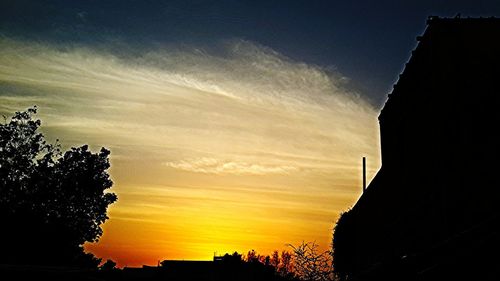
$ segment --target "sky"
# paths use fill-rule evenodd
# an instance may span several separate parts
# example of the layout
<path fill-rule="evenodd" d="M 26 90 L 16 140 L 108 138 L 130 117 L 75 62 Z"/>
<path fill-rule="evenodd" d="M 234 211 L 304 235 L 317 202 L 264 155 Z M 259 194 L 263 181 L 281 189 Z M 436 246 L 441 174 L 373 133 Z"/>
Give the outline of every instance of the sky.
<path fill-rule="evenodd" d="M 65 148 L 87 143 L 96 151 L 103 145 L 111 150 L 113 189 L 119 199 L 108 210 L 110 219 L 103 225 L 104 233 L 98 244 L 85 244 L 85 249 L 104 259 L 111 258 L 121 266 L 154 265 L 162 259 L 211 259 L 214 253 L 255 250 L 266 253 L 305 241 L 315 241 L 325 249 L 329 248 L 335 220 L 356 201 L 361 191 L 361 157 L 367 156 L 369 180 L 380 167 L 378 113 L 416 43 L 415 37 L 423 33 L 427 16 L 499 16 L 500 5 L 493 1 L 106 1 L 5 1 L 0 2 L 0 114 L 8 115 L 36 104 L 43 123 L 42 130 L 50 141 L 59 138 Z"/>

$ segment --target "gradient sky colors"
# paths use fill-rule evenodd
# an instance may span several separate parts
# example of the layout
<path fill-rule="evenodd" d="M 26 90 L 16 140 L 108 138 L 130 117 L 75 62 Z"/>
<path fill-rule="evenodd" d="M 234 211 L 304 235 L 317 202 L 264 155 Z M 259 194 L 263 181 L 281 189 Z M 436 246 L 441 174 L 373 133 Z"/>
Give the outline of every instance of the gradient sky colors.
<path fill-rule="evenodd" d="M 426 16 L 432 12 L 453 14 L 456 9 L 441 2 L 434 7 L 413 3 L 411 13 L 397 4 L 398 17 L 390 19 L 386 10 L 363 17 L 369 4 L 349 7 L 333 2 L 283 2 L 279 5 L 243 1 L 239 4 L 207 1 L 173 1 L 168 4 L 152 1 L 110 1 L 105 4 L 93 1 L 6 1 L 0 13 L 0 113 L 8 116 L 35 104 L 39 107 L 43 131 L 49 139 L 59 138 L 65 148 L 86 143 L 96 150 L 103 145 L 111 150 L 113 189 L 120 199 L 109 208 L 110 220 L 104 224 L 104 234 L 99 243 L 86 245 L 86 249 L 105 259 L 112 258 L 121 266 L 154 264 L 163 259 L 211 259 L 213 253 L 255 250 L 264 253 L 286 248 L 285 244 L 316 240 L 324 249 L 330 246 L 332 229 L 339 213 L 353 204 L 361 192 L 361 156 L 367 156 L 370 180 L 380 165 L 377 115 L 386 95 L 415 43 L 414 38 L 425 26 Z M 484 0 L 469 10 L 473 13 L 500 11 L 498 6 Z M 299 26 L 286 16 L 288 12 L 298 19 Z M 378 22 L 380 29 L 372 31 L 373 22 Z M 343 7 L 348 16 L 338 13 Z M 461 2 L 457 9 L 468 5 Z"/>
<path fill-rule="evenodd" d="M 374 173 L 378 166 L 377 111 L 359 96 L 343 88 L 344 77 L 317 67 L 290 60 L 268 48 L 245 41 L 232 41 L 221 44 L 222 51 L 215 55 L 200 49 L 173 51 L 164 48 L 132 58 L 119 58 L 108 51 L 74 47 L 59 48 L 38 43 L 1 40 L 2 55 L 0 62 L 0 80 L 2 84 L 1 113 L 5 114 L 36 104 L 40 107 L 44 131 L 51 138 L 59 137 L 65 146 L 89 142 L 92 147 L 107 146 L 112 152 L 112 174 L 119 201 L 111 207 L 101 242 L 86 247 L 99 256 L 112 258 L 124 265 L 153 264 L 159 259 L 208 259 L 216 252 L 256 250 L 268 252 L 302 240 L 316 240 L 324 246 L 329 244 L 333 224 L 338 214 L 354 201 L 360 190 L 360 158 L 366 154 L 371 161 L 370 174 Z"/>

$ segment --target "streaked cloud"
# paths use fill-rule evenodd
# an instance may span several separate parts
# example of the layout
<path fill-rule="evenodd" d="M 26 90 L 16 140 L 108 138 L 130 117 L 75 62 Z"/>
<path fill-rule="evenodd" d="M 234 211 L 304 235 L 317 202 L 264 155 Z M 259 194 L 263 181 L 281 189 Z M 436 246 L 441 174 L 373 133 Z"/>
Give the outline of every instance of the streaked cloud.
<path fill-rule="evenodd" d="M 223 173 L 242 174 L 252 174 L 256 175 L 273 174 L 288 174 L 289 172 L 296 171 L 298 168 L 291 166 L 269 166 L 239 162 L 223 161 L 213 158 L 197 158 L 199 159 L 188 160 L 184 160 L 177 162 L 165 162 L 164 165 L 170 167 L 187 171 L 203 173 L 212 173 L 219 174 Z"/>
<path fill-rule="evenodd" d="M 0 113 L 7 115 L 35 104 L 39 106 L 45 132 L 49 138 L 60 138 L 65 146 L 88 143 L 93 147 L 106 146 L 112 150 L 112 174 L 120 200 L 110 210 L 110 219 L 101 243 L 87 246 L 101 256 L 112 257 L 123 264 L 134 248 L 154 248 L 154 243 L 166 245 L 143 255 L 145 260 L 155 262 L 163 250 L 171 258 L 207 258 L 214 252 L 255 249 L 268 252 L 287 243 L 304 240 L 317 240 L 328 246 L 335 216 L 354 201 L 360 190 L 360 158 L 368 155 L 370 176 L 374 174 L 379 164 L 377 111 L 367 102 L 346 87 L 348 79 L 339 73 L 290 59 L 264 46 L 240 40 L 222 42 L 213 48 L 177 47 L 159 47 L 153 50 L 119 48 L 120 44 L 97 47 L 69 46 L 17 41 L 2 37 L 0 46 Z M 139 241 L 128 241 L 127 228 L 138 225 L 134 235 Z"/>

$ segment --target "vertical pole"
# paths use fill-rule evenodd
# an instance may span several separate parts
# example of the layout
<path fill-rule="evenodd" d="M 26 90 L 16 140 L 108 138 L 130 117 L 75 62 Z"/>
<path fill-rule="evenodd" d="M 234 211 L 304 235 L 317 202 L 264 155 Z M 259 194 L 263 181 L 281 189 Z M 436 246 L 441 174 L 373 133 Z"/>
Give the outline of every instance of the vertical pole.
<path fill-rule="evenodd" d="M 366 157 L 363 157 L 363 162 L 362 160 L 363 164 L 363 193 L 366 189 Z"/>

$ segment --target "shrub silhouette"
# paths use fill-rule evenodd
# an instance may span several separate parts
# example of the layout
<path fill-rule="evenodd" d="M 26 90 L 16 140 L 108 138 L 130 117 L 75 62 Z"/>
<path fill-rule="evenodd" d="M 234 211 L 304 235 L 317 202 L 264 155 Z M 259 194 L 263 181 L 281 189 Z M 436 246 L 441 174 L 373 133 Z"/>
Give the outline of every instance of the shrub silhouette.
<path fill-rule="evenodd" d="M 354 227 L 353 222 L 352 211 L 348 210 L 341 214 L 334 228 L 332 243 L 332 248 L 334 267 L 335 274 L 339 277 L 340 280 L 347 280 L 349 271 L 352 272 L 353 268 L 354 259 L 352 251 L 353 243 L 354 243 L 353 234 L 348 231 Z"/>
<path fill-rule="evenodd" d="M 38 130 L 41 124 L 40 120 L 32 118 L 38 110 L 34 107 L 22 112 L 16 112 L 8 123 L 6 117 L 4 123 L 0 125 L 0 219 L 1 225 L 0 240 L 4 246 L 0 254 L 0 263 L 29 264 L 45 264 L 95 266 L 101 261 L 90 254 L 84 254 L 82 246 L 84 242 L 96 242 L 102 234 L 101 224 L 108 218 L 106 214 L 108 205 L 116 201 L 118 197 L 113 193 L 104 192 L 113 185 L 106 170 L 110 167 L 108 156 L 110 151 L 103 148 L 97 153 L 92 153 L 86 144 L 61 153 L 59 144 L 49 144 Z"/>
<path fill-rule="evenodd" d="M 110 259 L 108 259 L 104 264 L 100 266 L 100 269 L 104 271 L 112 271 L 116 269 L 116 267 L 117 263 Z"/>
<path fill-rule="evenodd" d="M 331 251 L 319 251 L 319 245 L 315 242 L 302 242 L 299 246 L 289 245 L 293 250 L 292 254 L 294 263 L 294 273 L 300 280 L 309 281 L 331 281 L 336 280 L 335 276 L 333 272 L 332 255 Z"/>

